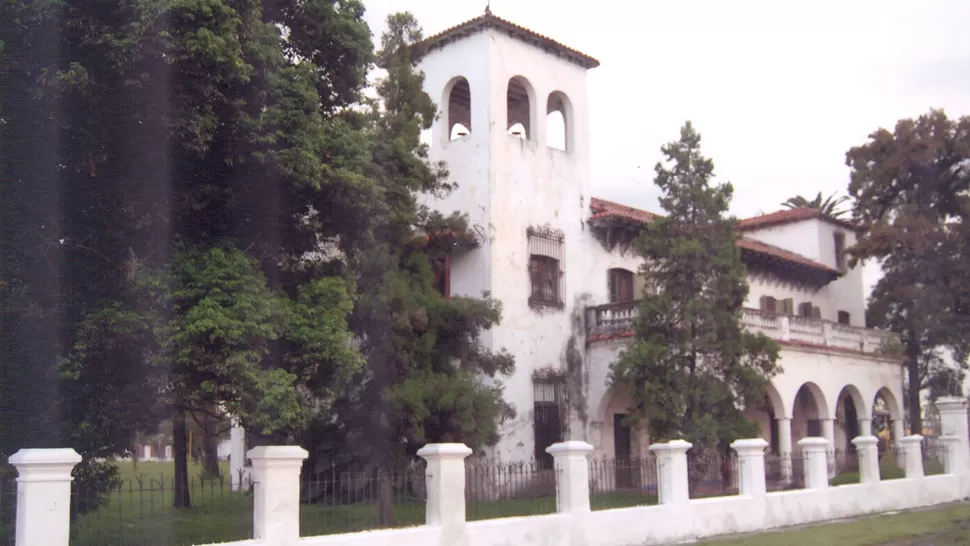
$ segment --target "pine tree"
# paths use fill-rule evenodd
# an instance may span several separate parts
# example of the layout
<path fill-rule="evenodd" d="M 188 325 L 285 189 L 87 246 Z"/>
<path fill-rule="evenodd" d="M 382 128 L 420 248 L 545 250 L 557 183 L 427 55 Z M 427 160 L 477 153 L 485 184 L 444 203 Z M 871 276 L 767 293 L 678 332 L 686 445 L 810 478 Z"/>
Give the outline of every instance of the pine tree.
<path fill-rule="evenodd" d="M 419 195 L 446 193 L 450 186 L 444 166 L 428 163 L 427 146 L 420 143 L 420 132 L 432 124 L 437 108 L 423 89 L 423 75 L 413 68 L 422 33 L 411 13 L 391 14 L 378 56 L 378 66 L 388 73 L 377 85 L 379 100 L 373 113 L 370 174 L 381 187 L 380 214 L 375 215 L 371 240 L 365 241 L 351 257 L 357 271 L 358 298 L 351 324 L 360 337 L 367 364 L 344 401 L 345 411 L 336 425 L 317 437 L 343 438 L 335 448 L 343 460 L 365 461 L 386 471 L 400 470 L 424 444 L 434 442 L 462 442 L 476 449 L 498 441 L 498 425 L 512 410 L 503 400 L 501 377 L 513 373 L 514 360 L 506 351 L 491 352 L 480 343 L 481 332 L 500 322 L 501 304 L 489 298 L 447 297 L 435 288 L 433 262 L 476 242 L 463 214 L 442 215 L 418 203 Z M 389 481 L 380 482 L 380 519 L 387 524 L 393 519 Z"/>
<path fill-rule="evenodd" d="M 778 347 L 765 336 L 743 331 L 740 318 L 748 290 L 745 269 L 736 243 L 740 235 L 736 218 L 726 216 L 733 190 L 729 183 L 713 184 L 713 162 L 701 155 L 699 135 L 689 121 L 681 130 L 680 139 L 661 148 L 669 164 L 657 163 L 655 183 L 664 192 L 659 202 L 668 214 L 653 221 L 638 238 L 637 248 L 644 261 L 641 271 L 646 279 L 635 327 L 635 341 L 611 367 L 610 384 L 630 391 L 635 419 L 646 419 L 651 441 L 658 442 L 681 438 L 693 443 L 696 453 L 711 449 L 726 450 L 726 445 L 735 439 L 755 435 L 758 427 L 743 415 L 744 408 L 763 406 L 767 380 L 777 372 Z"/>

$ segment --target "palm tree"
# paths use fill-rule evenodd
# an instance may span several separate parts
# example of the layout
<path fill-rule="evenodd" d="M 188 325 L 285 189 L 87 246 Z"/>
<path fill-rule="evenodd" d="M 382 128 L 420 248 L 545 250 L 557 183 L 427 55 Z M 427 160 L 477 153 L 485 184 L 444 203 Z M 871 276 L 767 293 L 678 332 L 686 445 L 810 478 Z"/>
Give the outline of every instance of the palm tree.
<path fill-rule="evenodd" d="M 836 198 L 837 192 L 824 199 L 820 191 L 814 199 L 809 200 L 800 195 L 794 196 L 781 204 L 789 209 L 800 208 L 810 208 L 817 209 L 823 213 L 834 218 L 838 218 L 845 214 L 847 211 L 838 207 L 843 203 L 849 200 L 849 196 L 843 196 Z"/>

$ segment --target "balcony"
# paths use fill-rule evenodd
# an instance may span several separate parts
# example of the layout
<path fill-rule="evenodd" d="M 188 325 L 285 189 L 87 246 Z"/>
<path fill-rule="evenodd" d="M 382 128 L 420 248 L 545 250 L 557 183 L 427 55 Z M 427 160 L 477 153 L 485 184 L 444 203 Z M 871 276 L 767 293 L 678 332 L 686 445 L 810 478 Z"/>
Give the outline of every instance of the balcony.
<path fill-rule="evenodd" d="M 896 350 L 894 333 L 846 325 L 824 320 L 777 314 L 750 308 L 744 308 L 741 322 L 749 331 L 762 333 L 771 338 L 781 342 L 801 345 L 832 348 L 885 356 L 894 354 Z M 632 335 L 631 329 L 638 310 L 638 301 L 626 302 L 587 307 L 586 311 L 587 329 L 587 338 L 590 342 Z"/>

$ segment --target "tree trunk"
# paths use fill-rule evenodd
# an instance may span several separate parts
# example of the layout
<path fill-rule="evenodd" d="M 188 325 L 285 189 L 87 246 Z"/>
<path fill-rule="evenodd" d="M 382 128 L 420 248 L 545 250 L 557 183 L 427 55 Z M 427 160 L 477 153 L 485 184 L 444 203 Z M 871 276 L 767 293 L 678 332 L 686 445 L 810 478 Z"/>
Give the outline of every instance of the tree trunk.
<path fill-rule="evenodd" d="M 378 491 L 379 523 L 383 526 L 389 527 L 394 525 L 393 504 L 393 487 L 392 479 L 393 475 L 389 466 L 378 469 Z"/>
<path fill-rule="evenodd" d="M 135 441 L 133 445 L 132 456 L 133 466 L 133 470 L 137 471 L 138 467 L 139 453 L 138 454 L 140 445 Z"/>
<path fill-rule="evenodd" d="M 173 447 L 175 463 L 173 494 L 173 508 L 190 508 L 190 502 L 188 472 L 188 455 L 187 425 L 184 411 L 177 410 L 173 418 Z"/>
<path fill-rule="evenodd" d="M 220 472 L 218 456 L 218 430 L 219 424 L 215 418 L 206 413 L 203 418 L 203 449 L 204 469 L 206 474 L 212 476 L 218 476 Z"/>
<path fill-rule="evenodd" d="M 909 386 L 908 393 L 908 400 L 910 423 L 910 434 L 922 434 L 921 402 L 920 395 L 922 389 L 919 358 L 921 353 L 919 343 L 915 338 L 915 334 L 911 332 L 908 337 L 907 350 L 907 359 L 908 382 Z M 896 442 L 900 441 L 897 437 Z"/>

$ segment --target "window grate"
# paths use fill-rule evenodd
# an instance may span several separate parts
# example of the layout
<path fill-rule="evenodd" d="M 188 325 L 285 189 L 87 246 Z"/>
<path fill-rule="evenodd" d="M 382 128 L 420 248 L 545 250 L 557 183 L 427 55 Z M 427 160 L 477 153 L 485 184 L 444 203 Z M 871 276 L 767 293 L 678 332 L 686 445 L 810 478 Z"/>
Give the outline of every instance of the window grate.
<path fill-rule="evenodd" d="M 529 271 L 531 290 L 529 301 L 530 307 L 537 308 L 548 307 L 563 308 L 565 299 L 564 288 L 564 235 L 560 231 L 547 228 L 535 228 L 531 227 L 527 229 L 529 257 Z"/>

